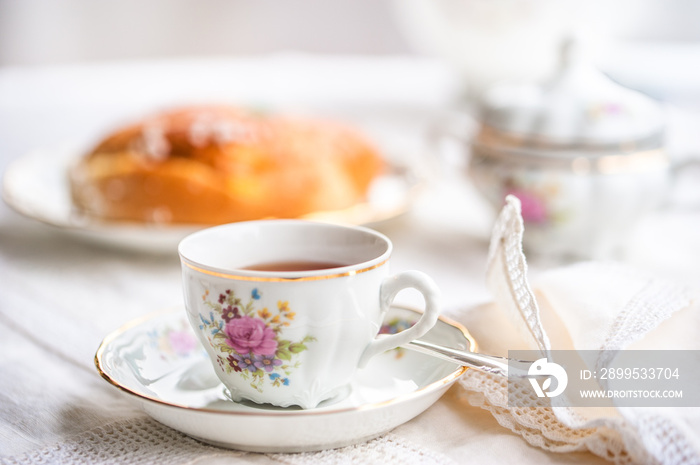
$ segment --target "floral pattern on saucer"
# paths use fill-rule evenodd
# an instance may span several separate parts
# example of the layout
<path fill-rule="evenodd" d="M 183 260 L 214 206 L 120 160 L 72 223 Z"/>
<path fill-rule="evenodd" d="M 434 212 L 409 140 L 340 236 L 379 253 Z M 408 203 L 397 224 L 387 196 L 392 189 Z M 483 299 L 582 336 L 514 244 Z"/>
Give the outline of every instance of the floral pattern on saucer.
<path fill-rule="evenodd" d="M 149 344 L 152 348 L 157 349 L 160 356 L 163 360 L 171 360 L 189 357 L 200 352 L 202 350 L 188 324 L 184 323 L 176 328 L 166 326 L 159 331 L 153 330 L 147 333 Z"/>
<path fill-rule="evenodd" d="M 298 342 L 283 339 L 281 333 L 283 328 L 289 326 L 295 315 L 291 310 L 287 301 L 278 301 L 276 312 L 271 311 L 266 307 L 260 308 L 256 303 L 261 296 L 257 288 L 252 291 L 246 305 L 232 290 L 228 289 L 214 300 L 210 299 L 209 290 L 202 297 L 204 304 L 212 309 L 208 318 L 200 314 L 200 329 L 209 331 L 207 338 L 212 348 L 218 351 L 217 360 L 219 367 L 227 373 L 236 372 L 244 379 L 249 380 L 252 387 L 263 393 L 265 385 L 277 387 L 290 385 L 290 374 L 300 366 L 297 356 L 308 349 L 307 344 L 316 341 L 314 337 L 308 335 Z"/>
<path fill-rule="evenodd" d="M 417 321 L 412 320 L 410 321 L 404 318 L 394 318 L 389 320 L 380 327 L 379 334 L 388 334 L 386 335 L 396 334 L 412 327 Z M 393 349 L 396 359 L 400 359 L 405 354 L 405 349 L 398 347 Z"/>

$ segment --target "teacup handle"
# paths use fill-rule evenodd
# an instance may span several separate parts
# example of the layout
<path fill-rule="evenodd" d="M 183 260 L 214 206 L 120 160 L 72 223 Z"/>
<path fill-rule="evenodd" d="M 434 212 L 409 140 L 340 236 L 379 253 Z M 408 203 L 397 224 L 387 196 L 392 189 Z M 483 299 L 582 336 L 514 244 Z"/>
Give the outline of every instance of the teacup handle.
<path fill-rule="evenodd" d="M 420 319 L 411 327 L 397 334 L 381 337 L 374 340 L 368 345 L 360 359 L 359 367 L 363 368 L 373 356 L 403 345 L 424 335 L 436 324 L 440 311 L 440 290 L 432 279 L 427 275 L 418 271 L 406 271 L 395 275 L 385 278 L 380 289 L 380 306 L 383 317 L 386 313 L 398 292 L 407 288 L 413 288 L 417 290 L 423 295 L 425 302 L 425 310 Z"/>

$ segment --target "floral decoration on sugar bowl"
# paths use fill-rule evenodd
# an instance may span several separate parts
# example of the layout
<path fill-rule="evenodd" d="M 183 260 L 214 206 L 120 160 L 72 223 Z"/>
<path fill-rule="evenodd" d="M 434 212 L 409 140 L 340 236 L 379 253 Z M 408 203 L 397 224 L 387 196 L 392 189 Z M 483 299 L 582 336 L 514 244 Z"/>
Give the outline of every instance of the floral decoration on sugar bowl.
<path fill-rule="evenodd" d="M 307 335 L 301 341 L 291 341 L 282 338 L 282 329 L 290 325 L 295 316 L 287 301 L 278 301 L 276 311 L 271 311 L 266 307 L 261 308 L 257 304 L 261 296 L 257 288 L 252 291 L 247 304 L 231 290 L 227 289 L 213 300 L 207 290 L 202 297 L 203 301 L 211 310 L 208 318 L 200 314 L 200 329 L 208 331 L 207 338 L 212 348 L 218 351 L 217 364 L 227 373 L 237 372 L 245 379 L 250 381 L 251 386 L 262 393 L 265 385 L 277 387 L 290 385 L 289 375 L 299 366 L 298 355 L 308 349 L 307 344 L 314 342 L 315 338 Z"/>
<path fill-rule="evenodd" d="M 563 190 L 559 182 L 555 181 L 537 180 L 533 182 L 529 182 L 522 180 L 507 179 L 505 183 L 505 191 L 502 197 L 504 198 L 509 195 L 513 195 L 520 200 L 523 220 L 530 225 L 560 225 L 566 223 L 570 215 L 569 211 L 561 206 L 562 198 L 569 194 Z"/>

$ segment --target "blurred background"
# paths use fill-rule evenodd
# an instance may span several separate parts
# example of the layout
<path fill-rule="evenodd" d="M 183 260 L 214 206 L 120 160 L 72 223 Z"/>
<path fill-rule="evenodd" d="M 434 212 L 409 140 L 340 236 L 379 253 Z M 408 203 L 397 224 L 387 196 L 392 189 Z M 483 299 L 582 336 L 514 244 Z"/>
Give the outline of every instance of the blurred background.
<path fill-rule="evenodd" d="M 407 153 L 426 141 L 429 133 L 457 112 L 460 130 L 474 127 L 470 111 L 486 90 L 500 82 L 541 83 L 551 77 L 560 65 L 563 39 L 575 36 L 594 65 L 615 83 L 639 91 L 660 104 L 669 119 L 667 146 L 675 158 L 697 157 L 700 147 L 696 129 L 700 123 L 700 0 L 469 0 L 255 0 L 101 0 L 0 0 L 0 166 L 38 146 L 56 146 L 72 139 L 88 144 L 110 129 L 136 115 L 167 104 L 218 100 L 281 108 L 311 108 L 317 112 L 332 109 L 366 124 L 392 145 L 390 152 Z M 485 231 L 492 223 L 488 216 L 479 227 Z"/>
<path fill-rule="evenodd" d="M 699 98 L 696 83 L 700 77 L 700 0 L 621 0 L 578 2 L 567 0 L 338 0 L 331 2 L 320 0 L 259 1 L 231 0 L 154 0 L 147 2 L 135 0 L 109 0 L 97 2 L 86 0 L 0 0 L 0 66 L 35 65 L 119 60 L 206 56 L 249 56 L 285 52 L 375 55 L 417 54 L 441 57 L 462 74 L 465 87 L 477 89 L 499 77 L 540 78 L 553 67 L 557 39 L 574 31 L 585 38 L 598 64 L 614 78 L 663 99 Z"/>
<path fill-rule="evenodd" d="M 365 0 L 327 2 L 322 0 L 262 1 L 230 0 L 157 0 L 146 2 L 135 0 L 111 0 L 96 2 L 85 0 L 60 0 L 53 2 L 38 0 L 1 0 L 0 5 L 0 63 L 28 65 L 84 61 L 205 55 L 249 55 L 287 51 L 303 51 L 317 53 L 408 53 L 408 45 L 397 29 L 390 2 Z"/>

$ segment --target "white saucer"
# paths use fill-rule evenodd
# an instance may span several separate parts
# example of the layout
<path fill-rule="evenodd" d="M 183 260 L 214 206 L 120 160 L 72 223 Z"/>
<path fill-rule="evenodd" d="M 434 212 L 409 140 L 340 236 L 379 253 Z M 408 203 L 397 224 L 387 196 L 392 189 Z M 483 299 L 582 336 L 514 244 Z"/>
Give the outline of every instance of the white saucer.
<path fill-rule="evenodd" d="M 174 253 L 180 240 L 203 226 L 196 225 L 177 225 L 108 221 L 102 220 L 82 214 L 74 208 L 71 200 L 67 172 L 69 167 L 82 152 L 73 146 L 49 150 L 38 150 L 13 161 L 8 167 L 3 178 L 3 198 L 7 204 L 20 214 L 86 240 L 102 244 L 141 251 L 160 253 Z M 404 213 L 414 201 L 420 183 L 416 174 L 407 168 L 392 165 L 392 169 L 385 175 L 378 178 L 370 188 L 367 201 L 342 210 L 313 213 L 303 217 L 309 219 L 356 224 L 370 224 L 386 220 Z"/>
<path fill-rule="evenodd" d="M 414 418 L 434 403 L 467 369 L 456 364 L 406 349 L 397 349 L 374 357 L 366 368 L 358 372 L 348 392 L 313 409 L 281 408 L 250 403 L 236 403 L 228 399 L 203 349 L 196 341 L 187 321 L 183 308 L 135 321 L 107 336 L 96 353 L 95 363 L 101 376 L 140 405 L 146 413 L 158 421 L 204 442 L 224 447 L 259 452 L 300 452 L 336 448 L 372 439 Z M 441 317 L 436 326 L 421 339 L 454 348 L 476 350 L 475 341 L 462 326 Z M 399 325 L 417 321 L 420 312 L 393 306 L 385 322 Z"/>

